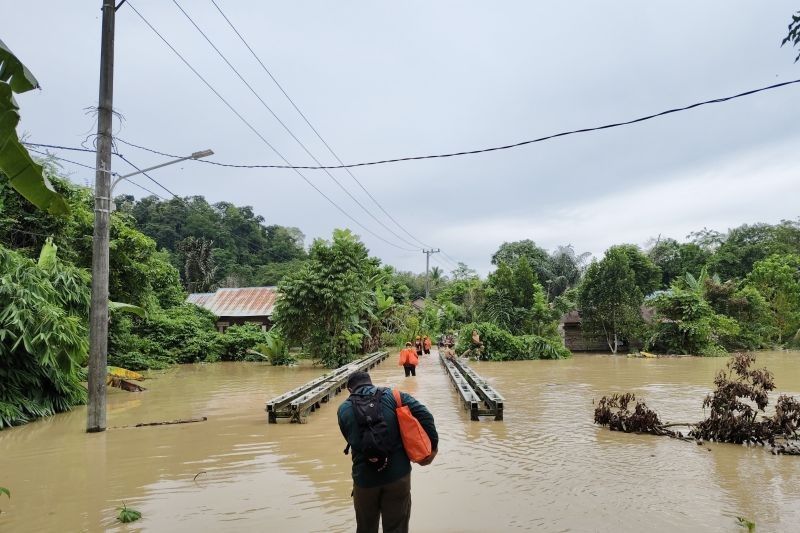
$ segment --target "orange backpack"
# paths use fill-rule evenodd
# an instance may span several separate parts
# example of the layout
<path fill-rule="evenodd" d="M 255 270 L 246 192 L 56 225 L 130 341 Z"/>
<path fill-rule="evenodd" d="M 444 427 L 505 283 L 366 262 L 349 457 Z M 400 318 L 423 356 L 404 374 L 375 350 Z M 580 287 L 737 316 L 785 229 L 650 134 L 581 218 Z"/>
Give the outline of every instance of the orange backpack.
<path fill-rule="evenodd" d="M 418 420 L 414 416 L 407 405 L 403 405 L 400 393 L 396 388 L 392 390 L 396 404 L 396 413 L 403 445 L 407 455 L 412 462 L 418 463 L 430 456 L 432 452 L 432 448 L 430 439 Z"/>

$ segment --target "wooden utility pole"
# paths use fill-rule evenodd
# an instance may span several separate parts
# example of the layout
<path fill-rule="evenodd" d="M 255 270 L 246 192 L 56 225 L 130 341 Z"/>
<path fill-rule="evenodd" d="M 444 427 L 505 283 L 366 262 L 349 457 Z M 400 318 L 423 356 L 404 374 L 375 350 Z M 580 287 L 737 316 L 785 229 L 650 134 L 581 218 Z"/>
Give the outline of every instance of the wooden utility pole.
<path fill-rule="evenodd" d="M 87 432 L 101 432 L 106 430 L 106 387 L 108 332 L 109 270 L 109 223 L 111 199 L 111 166 L 112 144 L 115 6 L 113 0 L 103 0 L 102 11 L 101 57 L 99 89 L 95 194 L 92 270 L 92 287 L 90 317 L 90 347 L 88 369 L 88 397 Z"/>
<path fill-rule="evenodd" d="M 431 249 L 429 250 L 423 250 L 423 253 L 426 254 L 426 266 L 425 289 L 425 298 L 428 299 L 429 297 L 429 269 L 430 255 L 434 253 L 438 253 L 441 251 L 438 249 Z"/>

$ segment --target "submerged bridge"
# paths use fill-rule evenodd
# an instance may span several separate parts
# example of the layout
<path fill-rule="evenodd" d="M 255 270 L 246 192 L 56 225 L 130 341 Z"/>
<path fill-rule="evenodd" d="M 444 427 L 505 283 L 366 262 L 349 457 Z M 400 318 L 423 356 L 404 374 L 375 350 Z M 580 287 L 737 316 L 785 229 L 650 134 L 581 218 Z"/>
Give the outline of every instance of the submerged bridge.
<path fill-rule="evenodd" d="M 389 356 L 389 352 L 381 351 L 372 353 L 304 384 L 269 401 L 266 405 L 267 418 L 269 423 L 277 423 L 278 418 L 287 418 L 294 423 L 302 423 L 307 415 L 320 407 L 345 388 L 347 381 L 351 374 L 357 371 L 366 371 L 374 367 Z"/>
<path fill-rule="evenodd" d="M 488 382 L 464 362 L 457 359 L 446 359 L 440 352 L 439 359 L 448 374 L 453 385 L 456 390 L 463 405 L 469 411 L 471 420 L 476 421 L 482 416 L 494 416 L 494 420 L 503 420 L 504 399 Z"/>

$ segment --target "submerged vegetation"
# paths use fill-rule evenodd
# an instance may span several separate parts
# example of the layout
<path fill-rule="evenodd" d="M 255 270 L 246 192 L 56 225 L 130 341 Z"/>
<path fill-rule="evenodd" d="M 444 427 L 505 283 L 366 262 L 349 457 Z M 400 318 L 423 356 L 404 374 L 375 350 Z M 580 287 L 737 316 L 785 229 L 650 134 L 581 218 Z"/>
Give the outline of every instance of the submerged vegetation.
<path fill-rule="evenodd" d="M 766 368 L 752 369 L 755 358 L 752 354 L 738 353 L 731 358 L 724 369 L 720 370 L 714 381 L 716 389 L 704 399 L 703 407 L 710 409 L 707 418 L 697 423 L 664 424 L 655 412 L 649 409 L 643 401 L 636 401 L 634 394 L 615 394 L 609 397 L 604 396 L 598 403 L 594 415 L 594 422 L 617 431 L 645 433 L 683 438 L 683 433 L 667 429 L 676 426 L 685 426 L 690 428 L 688 436 L 699 441 L 706 440 L 727 443 L 769 445 L 774 454 L 800 455 L 800 403 L 793 397 L 781 395 L 777 399 L 774 416 L 766 416 L 765 411 L 769 402 L 768 395 L 775 388 L 773 375 Z M 635 400 L 636 404 L 632 412 L 628 406 Z"/>

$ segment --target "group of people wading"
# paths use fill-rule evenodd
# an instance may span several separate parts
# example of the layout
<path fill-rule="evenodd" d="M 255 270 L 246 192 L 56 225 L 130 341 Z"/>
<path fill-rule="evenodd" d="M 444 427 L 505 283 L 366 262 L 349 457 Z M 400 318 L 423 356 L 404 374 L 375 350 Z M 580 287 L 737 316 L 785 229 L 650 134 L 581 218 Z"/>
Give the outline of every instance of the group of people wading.
<path fill-rule="evenodd" d="M 405 372 L 405 377 L 416 376 L 416 367 L 419 362 L 419 358 L 424 354 L 430 354 L 432 345 L 431 339 L 427 336 L 422 337 L 417 336 L 414 342 L 407 342 L 404 348 L 400 351 L 398 365 L 403 367 Z"/>

